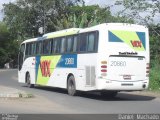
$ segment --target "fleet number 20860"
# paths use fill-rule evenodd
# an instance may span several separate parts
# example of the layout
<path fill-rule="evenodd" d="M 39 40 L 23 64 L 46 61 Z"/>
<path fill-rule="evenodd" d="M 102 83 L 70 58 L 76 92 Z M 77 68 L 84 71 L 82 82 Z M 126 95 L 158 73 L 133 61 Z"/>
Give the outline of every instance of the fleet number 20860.
<path fill-rule="evenodd" d="M 111 61 L 111 64 L 109 65 L 114 66 L 122 66 L 122 67 L 126 66 L 126 61 Z"/>

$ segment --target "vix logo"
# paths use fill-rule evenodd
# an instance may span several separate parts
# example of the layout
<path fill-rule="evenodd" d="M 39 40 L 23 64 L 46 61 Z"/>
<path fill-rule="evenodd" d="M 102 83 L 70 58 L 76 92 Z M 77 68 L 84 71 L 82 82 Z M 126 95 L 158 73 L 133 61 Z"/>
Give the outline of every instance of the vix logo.
<path fill-rule="evenodd" d="M 45 60 L 40 62 L 40 66 L 43 78 L 44 77 L 50 77 L 51 73 L 50 72 L 50 65 L 51 61 L 49 60 Z"/>
<path fill-rule="evenodd" d="M 142 42 L 137 40 L 133 40 L 135 41 L 131 41 L 132 46 L 135 47 L 140 47 L 141 49 L 142 45 Z"/>

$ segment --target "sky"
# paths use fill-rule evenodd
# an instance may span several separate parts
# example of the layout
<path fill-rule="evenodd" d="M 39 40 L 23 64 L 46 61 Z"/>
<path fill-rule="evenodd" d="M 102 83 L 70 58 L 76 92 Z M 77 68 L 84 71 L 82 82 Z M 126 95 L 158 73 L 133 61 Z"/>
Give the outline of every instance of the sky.
<path fill-rule="evenodd" d="M 118 0 L 85 0 L 86 4 L 89 5 L 96 5 L 94 4 L 98 5 L 97 4 L 103 7 L 104 6 L 110 6 L 110 9 L 113 15 L 114 15 L 119 11 L 123 9 L 123 6 L 118 6 L 118 8 L 115 4 L 114 6 L 115 2 L 116 1 Z"/>
<path fill-rule="evenodd" d="M 0 0 L 0 21 L 2 21 L 3 17 L 3 11 L 2 13 L 3 4 L 6 3 L 12 2 L 16 0 Z"/>
<path fill-rule="evenodd" d="M 86 5 L 90 5 L 97 4 L 101 6 L 104 6 L 109 5 L 112 13 L 114 15 L 116 15 L 117 12 L 123 9 L 123 6 L 118 6 L 118 7 L 114 5 L 114 4 L 116 0 L 85 0 Z M 2 4 L 12 2 L 16 0 L 0 0 L 0 11 L 1 9 L 2 11 L 3 6 L 2 8 Z M 158 18 L 160 18 L 160 14 L 157 14 L 155 18 L 154 19 L 155 24 L 156 23 L 160 23 L 160 19 Z M 3 17 L 3 12 L 1 11 L 0 14 L 0 21 L 2 21 Z M 140 13 L 144 16 L 148 13 L 143 12 L 145 13 Z M 147 0 L 149 1 L 151 0 Z"/>
<path fill-rule="evenodd" d="M 101 6 L 109 5 L 110 7 L 110 9 L 113 15 L 116 15 L 118 11 L 119 12 L 121 9 L 122 11 L 124 7 L 121 5 L 122 6 L 118 6 L 114 5 L 115 1 L 118 1 L 116 0 L 85 0 L 86 4 L 93 5 L 93 4 L 97 4 Z M 160 23 L 160 14 L 156 14 L 154 18 L 153 19 L 154 22 L 156 23 Z M 150 13 L 144 12 L 139 14 L 141 14 L 141 16 L 145 17 L 146 15 L 150 15 Z M 146 0 L 150 3 L 152 3 L 152 0 Z"/>

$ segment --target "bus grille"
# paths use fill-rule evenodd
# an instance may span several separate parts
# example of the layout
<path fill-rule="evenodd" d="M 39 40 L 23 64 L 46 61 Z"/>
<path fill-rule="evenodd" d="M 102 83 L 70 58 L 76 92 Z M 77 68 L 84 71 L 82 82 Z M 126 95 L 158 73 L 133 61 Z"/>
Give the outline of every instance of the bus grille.
<path fill-rule="evenodd" d="M 89 86 L 95 86 L 95 67 L 93 66 L 87 66 L 85 67 L 86 73 L 86 85 Z"/>

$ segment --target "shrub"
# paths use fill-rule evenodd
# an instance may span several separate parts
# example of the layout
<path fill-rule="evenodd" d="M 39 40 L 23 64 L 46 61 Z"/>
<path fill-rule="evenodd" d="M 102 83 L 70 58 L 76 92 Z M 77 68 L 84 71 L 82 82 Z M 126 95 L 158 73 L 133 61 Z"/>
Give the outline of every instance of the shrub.
<path fill-rule="evenodd" d="M 150 71 L 150 80 L 149 89 L 152 90 L 159 90 L 160 88 L 160 65 L 158 61 L 155 60 L 150 63 L 152 63 Z"/>

